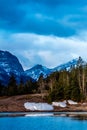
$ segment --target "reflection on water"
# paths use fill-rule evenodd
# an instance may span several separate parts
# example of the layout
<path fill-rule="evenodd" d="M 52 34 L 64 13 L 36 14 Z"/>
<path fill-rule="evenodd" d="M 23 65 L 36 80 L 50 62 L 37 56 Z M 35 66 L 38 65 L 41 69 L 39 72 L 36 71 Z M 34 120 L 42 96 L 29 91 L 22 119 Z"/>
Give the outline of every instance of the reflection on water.
<path fill-rule="evenodd" d="M 5 112 L 1 113 L 0 112 L 0 117 L 16 117 L 21 116 L 25 116 L 25 113 L 14 113 L 16 112 L 12 113 L 13 112 L 7 113 L 8 112 L 4 113 Z"/>
<path fill-rule="evenodd" d="M 81 120 L 87 120 L 87 115 L 77 115 L 73 116 L 74 119 Z"/>
<path fill-rule="evenodd" d="M 57 112 L 53 114 L 56 116 L 58 116 L 69 117 L 75 120 L 87 120 L 87 112 L 61 112 L 57 113 Z"/>
<path fill-rule="evenodd" d="M 29 117 L 38 116 L 36 117 L 41 116 L 49 116 L 62 117 L 69 117 L 75 120 L 87 120 L 87 112 L 9 112 L 11 113 L 7 112 L 9 113 L 5 112 L 7 113 L 3 112 L 1 114 L 0 112 L 0 117 L 21 117 L 22 116 Z"/>

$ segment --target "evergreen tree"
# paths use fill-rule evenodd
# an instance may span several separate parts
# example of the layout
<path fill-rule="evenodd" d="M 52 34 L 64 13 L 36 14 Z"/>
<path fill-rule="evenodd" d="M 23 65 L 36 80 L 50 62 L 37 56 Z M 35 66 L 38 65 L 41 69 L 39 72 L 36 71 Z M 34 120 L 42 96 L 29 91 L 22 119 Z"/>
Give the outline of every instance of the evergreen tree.
<path fill-rule="evenodd" d="M 38 90 L 41 94 L 42 95 L 42 99 L 43 99 L 43 95 L 45 88 L 44 80 L 43 75 L 44 74 L 41 74 L 38 80 L 38 86 L 39 84 Z"/>
<path fill-rule="evenodd" d="M 22 78 L 20 79 L 20 83 L 18 87 L 18 94 L 24 94 L 24 84 Z"/>
<path fill-rule="evenodd" d="M 4 87 L 1 83 L 0 81 L 0 96 L 3 96 L 4 95 L 3 91 L 3 87 Z"/>
<path fill-rule="evenodd" d="M 16 79 L 15 79 L 14 75 L 11 75 L 9 80 L 8 87 L 8 95 L 10 96 L 17 95 L 18 94 L 17 89 Z"/>

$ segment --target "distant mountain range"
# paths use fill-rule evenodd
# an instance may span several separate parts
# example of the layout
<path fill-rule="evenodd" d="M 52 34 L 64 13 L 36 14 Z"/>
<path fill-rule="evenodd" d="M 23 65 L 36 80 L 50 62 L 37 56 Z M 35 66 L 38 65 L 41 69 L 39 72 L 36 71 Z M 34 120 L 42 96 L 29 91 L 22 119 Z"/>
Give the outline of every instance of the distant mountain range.
<path fill-rule="evenodd" d="M 38 79 L 42 73 L 44 78 L 51 74 L 52 73 L 58 71 L 67 70 L 68 71 L 72 68 L 77 66 L 79 58 L 75 58 L 77 59 L 74 59 L 64 64 L 62 64 L 52 69 L 50 69 L 46 67 L 41 65 L 37 65 L 33 67 L 32 68 L 25 71 L 25 73 L 26 75 L 31 77 L 36 80 L 38 80 Z"/>
<path fill-rule="evenodd" d="M 0 79 L 1 83 L 6 84 L 8 83 L 9 79 L 9 77 L 13 74 L 15 77 L 18 84 L 20 82 L 20 78 L 21 79 L 25 82 L 30 79 L 34 80 L 38 80 L 41 74 L 43 74 L 43 76 L 44 78 L 51 74 L 52 73 L 56 71 L 69 70 L 73 67 L 76 67 L 79 59 L 80 58 L 74 59 L 64 64 L 58 66 L 52 69 L 50 69 L 44 66 L 40 65 L 39 64 L 33 67 L 32 68 L 25 71 L 24 70 L 17 57 L 11 54 L 10 52 L 6 51 L 0 51 Z"/>

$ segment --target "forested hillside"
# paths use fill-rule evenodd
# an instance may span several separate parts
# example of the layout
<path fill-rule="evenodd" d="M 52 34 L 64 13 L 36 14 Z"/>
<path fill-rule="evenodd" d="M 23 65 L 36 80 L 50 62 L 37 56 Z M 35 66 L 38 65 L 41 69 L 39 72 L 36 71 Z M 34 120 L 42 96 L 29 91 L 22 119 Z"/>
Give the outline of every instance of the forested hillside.
<path fill-rule="evenodd" d="M 44 79 L 42 74 L 41 74 L 38 80 L 39 81 L 34 81 L 30 80 L 25 83 L 21 80 L 19 84 L 16 83 L 15 76 L 13 75 L 10 76 L 9 82 L 7 86 L 3 87 L 3 85 L 0 85 L 0 96 L 9 96 L 25 94 L 38 93 L 42 93 L 43 96 L 43 93 L 47 93 L 47 97 L 43 97 L 42 95 L 42 98 L 46 98 L 48 102 L 62 100 L 66 100 L 71 99 L 75 101 L 79 101 L 86 100 L 87 94 L 87 65 L 79 56 L 79 59 L 77 64 L 78 65 L 70 68 L 72 69 L 68 70 L 64 69 L 66 70 L 57 71 L 49 75 L 49 76 L 45 78 Z"/>

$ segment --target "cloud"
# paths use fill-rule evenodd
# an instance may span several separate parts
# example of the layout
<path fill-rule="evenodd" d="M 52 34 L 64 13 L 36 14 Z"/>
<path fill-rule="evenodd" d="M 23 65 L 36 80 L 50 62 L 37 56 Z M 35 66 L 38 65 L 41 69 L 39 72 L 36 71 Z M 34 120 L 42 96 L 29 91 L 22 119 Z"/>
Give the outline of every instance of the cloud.
<path fill-rule="evenodd" d="M 51 35 L 47 36 L 35 34 L 29 33 L 18 33 L 8 34 L 8 38 L 7 36 L 6 38 L 4 32 L 1 38 L 0 36 L 0 48 L 3 50 L 7 50 L 11 52 L 18 57 L 20 61 L 23 65 L 25 69 L 32 67 L 34 65 L 39 64 L 43 64 L 43 65 L 51 68 L 68 61 L 79 56 L 81 56 L 85 59 L 86 59 L 87 41 L 87 36 L 86 38 L 87 32 L 82 32 L 84 33 L 81 33 L 76 36 L 76 35 L 72 37 L 64 38 Z"/>
<path fill-rule="evenodd" d="M 85 59 L 87 47 L 87 37 L 86 39 L 87 33 L 87 1 L 85 0 L 32 0 L 0 0 L 0 49 L 9 51 L 16 55 L 19 58 L 25 69 L 30 67 L 36 64 L 40 63 L 47 66 L 48 67 L 52 67 L 57 66 L 57 65 L 72 59 L 80 55 Z"/>

